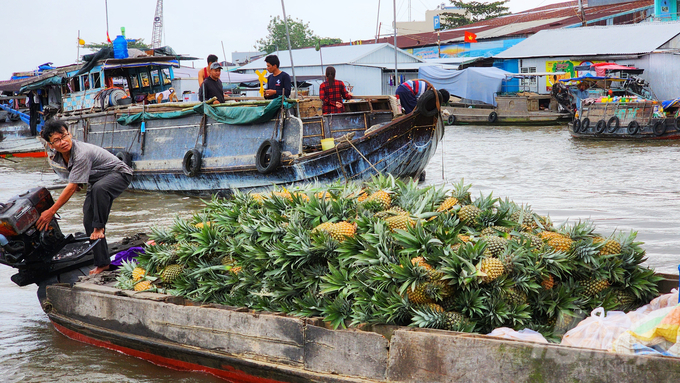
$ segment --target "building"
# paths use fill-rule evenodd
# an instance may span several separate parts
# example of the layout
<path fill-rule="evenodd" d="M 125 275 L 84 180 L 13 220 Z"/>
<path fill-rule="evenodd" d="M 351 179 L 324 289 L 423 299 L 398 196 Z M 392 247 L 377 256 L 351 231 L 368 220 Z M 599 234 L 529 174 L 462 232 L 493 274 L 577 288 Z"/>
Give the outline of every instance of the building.
<path fill-rule="evenodd" d="M 300 79 L 318 79 L 309 94 L 318 96 L 318 85 L 322 80 L 327 66 L 333 66 L 336 70 L 336 79 L 344 81 L 349 91 L 356 95 L 393 95 L 399 83 L 417 77 L 418 69 L 421 65 L 444 65 L 442 64 L 427 64 L 422 60 L 400 49 L 395 49 L 393 45 L 385 43 L 375 44 L 347 45 L 323 47 L 318 51 L 313 48 L 296 49 L 292 51 L 295 68 L 295 73 L 300 83 Z M 289 51 L 280 51 L 278 55 L 281 64 L 279 68 L 293 77 Z M 266 65 L 263 57 L 240 68 L 240 70 L 249 73 L 265 70 Z M 395 52 L 399 79 L 394 79 L 395 63 Z"/>
<path fill-rule="evenodd" d="M 629 25 L 614 25 L 543 30 L 499 54 L 493 56 L 496 61 L 494 66 L 514 72 L 526 73 L 541 72 L 568 72 L 562 78 L 571 78 L 579 76 L 576 66 L 600 62 L 614 62 L 621 65 L 631 65 L 645 70 L 641 77 L 648 81 L 656 96 L 661 99 L 670 99 L 680 96 L 680 82 L 676 71 L 680 64 L 680 22 L 647 22 Z M 548 93 L 552 85 L 552 77 L 548 76 L 539 79 L 534 90 L 540 93 Z"/>
<path fill-rule="evenodd" d="M 434 10 L 427 10 L 425 14 L 425 21 L 418 21 L 396 22 L 397 34 L 400 35 L 405 35 L 421 33 L 434 32 L 436 23 L 435 20 L 436 16 L 439 16 L 439 19 L 443 18 L 442 14 L 447 13 L 455 13 L 462 14 L 466 11 L 460 8 L 451 6 L 447 6 L 443 3 Z"/>

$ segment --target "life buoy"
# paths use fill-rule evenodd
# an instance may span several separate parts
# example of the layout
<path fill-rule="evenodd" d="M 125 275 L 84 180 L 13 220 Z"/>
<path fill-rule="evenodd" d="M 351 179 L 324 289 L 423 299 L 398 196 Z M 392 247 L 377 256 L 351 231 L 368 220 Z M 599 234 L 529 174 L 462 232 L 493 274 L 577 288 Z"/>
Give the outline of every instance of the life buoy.
<path fill-rule="evenodd" d="M 653 126 L 653 131 L 655 135 L 655 136 L 659 136 L 663 135 L 666 131 L 666 126 L 664 122 L 660 121 L 656 121 Z"/>
<path fill-rule="evenodd" d="M 619 128 L 620 126 L 620 121 L 618 117 L 617 116 L 613 116 L 608 120 L 607 125 L 607 129 L 608 133 L 612 133 L 616 132 Z"/>
<path fill-rule="evenodd" d="M 202 158 L 201 157 L 201 153 L 196 149 L 191 149 L 185 153 L 182 164 L 182 169 L 184 174 L 189 177 L 193 177 L 199 174 L 201 167 Z"/>
<path fill-rule="evenodd" d="M 123 151 L 119 151 L 115 156 L 129 167 L 133 166 L 132 165 L 132 156 L 129 152 Z"/>
<path fill-rule="evenodd" d="M 607 123 L 603 120 L 599 120 L 596 125 L 595 130 L 596 133 L 599 134 L 603 133 L 605 130 L 607 126 Z"/>
<path fill-rule="evenodd" d="M 495 112 L 491 112 L 488 117 L 488 122 L 493 123 L 497 121 L 498 117 L 497 113 L 494 111 Z"/>
<path fill-rule="evenodd" d="M 279 167 L 281 160 L 281 147 L 278 141 L 274 139 L 266 139 L 260 146 L 256 155 L 256 166 L 258 171 L 262 174 L 269 174 L 277 168 Z"/>
<path fill-rule="evenodd" d="M 435 97 L 435 93 L 430 89 L 425 92 L 418 98 L 415 111 L 427 117 L 432 117 L 438 114 L 439 110 L 437 109 Z"/>
<path fill-rule="evenodd" d="M 629 123 L 627 127 L 627 133 L 630 135 L 634 135 L 638 133 L 640 127 L 638 122 L 634 120 Z"/>
<path fill-rule="evenodd" d="M 584 118 L 581 123 L 581 128 L 580 132 L 583 133 L 584 133 L 588 130 L 590 126 L 590 122 L 589 118 Z"/>
<path fill-rule="evenodd" d="M 448 120 L 448 124 L 451 125 L 455 124 L 456 120 L 456 119 L 455 115 L 449 115 Z"/>
<path fill-rule="evenodd" d="M 572 123 L 572 129 L 574 133 L 579 133 L 581 126 L 581 121 L 578 119 L 574 119 Z"/>

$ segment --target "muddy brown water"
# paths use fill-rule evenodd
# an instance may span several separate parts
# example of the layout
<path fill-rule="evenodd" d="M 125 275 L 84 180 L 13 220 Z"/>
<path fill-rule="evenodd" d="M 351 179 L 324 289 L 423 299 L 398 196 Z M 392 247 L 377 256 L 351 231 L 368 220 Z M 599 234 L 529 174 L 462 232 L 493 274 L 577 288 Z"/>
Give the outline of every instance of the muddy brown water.
<path fill-rule="evenodd" d="M 601 234 L 636 231 L 648 256 L 648 264 L 660 272 L 675 273 L 680 262 L 680 189 L 678 170 L 680 166 L 680 142 L 645 142 L 585 141 L 572 139 L 565 127 L 494 127 L 456 126 L 447 128 L 443 143 L 427 168 L 426 184 L 449 185 L 464 178 L 466 184 L 472 184 L 473 197 L 492 192 L 495 196 L 530 205 L 538 214 L 549 214 L 556 224 L 576 222 L 580 219 L 591 219 Z M 18 287 L 9 280 L 14 270 L 0 264 L 0 382 L 216 382 L 221 380 L 205 374 L 174 371 L 114 352 L 90 346 L 68 339 L 55 331 L 39 307 L 34 286 Z M 112 241 L 126 234 L 148 230 L 149 226 L 170 224 L 176 213 L 186 217 L 203 205 L 200 199 L 176 194 L 126 192 L 115 201 L 107 232 Z M 54 185 L 56 181 L 44 159 L 15 159 L 16 163 L 0 160 L 0 202 L 37 185 Z M 82 231 L 81 212 L 84 195 L 77 193 L 61 211 L 60 226 L 65 233 Z"/>

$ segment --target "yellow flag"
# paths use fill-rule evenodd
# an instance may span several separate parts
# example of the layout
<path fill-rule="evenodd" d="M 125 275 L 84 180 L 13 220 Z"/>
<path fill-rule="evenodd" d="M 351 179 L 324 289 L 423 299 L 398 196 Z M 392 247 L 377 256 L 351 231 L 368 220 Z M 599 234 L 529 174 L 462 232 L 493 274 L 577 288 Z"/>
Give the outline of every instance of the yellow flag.
<path fill-rule="evenodd" d="M 85 41 L 82 39 L 78 39 L 78 44 L 82 46 L 85 45 Z"/>

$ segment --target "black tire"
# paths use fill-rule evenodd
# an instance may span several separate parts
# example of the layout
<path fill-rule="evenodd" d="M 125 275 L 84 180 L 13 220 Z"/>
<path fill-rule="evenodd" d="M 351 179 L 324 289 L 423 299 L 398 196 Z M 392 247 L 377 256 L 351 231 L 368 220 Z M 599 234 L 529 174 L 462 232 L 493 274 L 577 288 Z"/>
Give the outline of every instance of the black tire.
<path fill-rule="evenodd" d="M 493 123 L 495 123 L 498 119 L 498 114 L 494 111 L 495 112 L 491 112 L 488 117 L 488 122 Z"/>
<path fill-rule="evenodd" d="M 660 121 L 656 121 L 653 126 L 653 131 L 656 137 L 657 136 L 662 136 L 666 131 L 666 126 L 664 122 Z"/>
<path fill-rule="evenodd" d="M 574 119 L 572 123 L 572 131 L 575 133 L 579 133 L 581 126 L 581 121 L 578 119 Z"/>
<path fill-rule="evenodd" d="M 449 115 L 448 120 L 448 124 L 451 125 L 455 124 L 456 120 L 456 119 L 455 115 Z"/>
<path fill-rule="evenodd" d="M 584 133 L 588 130 L 590 126 L 590 122 L 589 118 L 584 118 L 581 123 L 581 128 L 580 132 L 583 133 Z"/>
<path fill-rule="evenodd" d="M 279 142 L 274 139 L 266 139 L 260 146 L 256 155 L 256 166 L 258 171 L 262 174 L 269 174 L 280 166 L 281 158 L 281 147 Z"/>
<path fill-rule="evenodd" d="M 132 167 L 132 156 L 129 152 L 123 151 L 119 151 L 115 156 L 119 159 L 129 167 Z"/>
<path fill-rule="evenodd" d="M 603 133 L 605 130 L 607 126 L 607 123 L 603 120 L 599 120 L 596 125 L 595 130 L 596 133 L 599 134 Z"/>
<path fill-rule="evenodd" d="M 627 127 L 627 133 L 630 135 L 634 135 L 638 133 L 640 127 L 638 122 L 634 120 L 629 123 Z"/>
<path fill-rule="evenodd" d="M 617 116 L 613 116 L 608 120 L 607 125 L 607 132 L 610 133 L 615 133 L 620 127 L 620 121 L 618 117 Z"/>
<path fill-rule="evenodd" d="M 673 120 L 674 127 L 676 131 L 680 132 L 680 115 Z"/>
<path fill-rule="evenodd" d="M 182 164 L 182 169 L 184 174 L 189 177 L 194 177 L 200 173 L 202 162 L 201 153 L 196 149 L 191 149 L 185 153 Z"/>
<path fill-rule="evenodd" d="M 439 110 L 437 109 L 435 96 L 434 92 L 430 89 L 425 92 L 418 98 L 415 110 L 414 111 L 419 113 L 427 117 L 432 117 L 438 114 Z"/>

